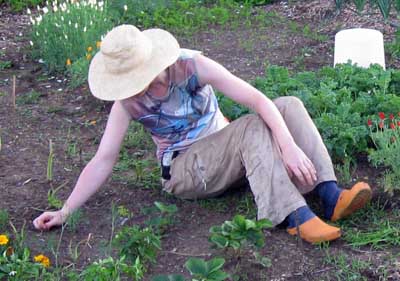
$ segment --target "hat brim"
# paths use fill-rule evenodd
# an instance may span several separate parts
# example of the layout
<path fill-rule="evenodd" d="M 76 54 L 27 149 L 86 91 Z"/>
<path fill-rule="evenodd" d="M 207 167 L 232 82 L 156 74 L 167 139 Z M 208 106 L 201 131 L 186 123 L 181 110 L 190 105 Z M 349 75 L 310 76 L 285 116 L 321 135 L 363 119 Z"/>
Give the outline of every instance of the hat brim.
<path fill-rule="evenodd" d="M 152 51 L 150 59 L 144 64 L 124 73 L 114 74 L 107 71 L 104 61 L 104 55 L 99 51 L 92 60 L 89 68 L 88 79 L 90 89 L 92 94 L 96 97 L 103 100 L 112 101 L 125 99 L 133 96 L 141 92 L 165 69 L 174 63 L 178 59 L 180 52 L 180 48 L 176 39 L 167 31 L 159 29 L 150 29 L 142 32 L 145 36 L 151 40 L 152 44 Z"/>

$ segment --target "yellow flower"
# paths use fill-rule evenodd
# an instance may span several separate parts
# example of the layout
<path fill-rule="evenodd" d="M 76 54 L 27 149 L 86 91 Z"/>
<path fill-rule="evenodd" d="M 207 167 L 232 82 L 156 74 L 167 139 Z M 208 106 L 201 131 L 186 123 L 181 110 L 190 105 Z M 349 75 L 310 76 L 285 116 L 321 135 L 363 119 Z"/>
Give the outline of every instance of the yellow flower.
<path fill-rule="evenodd" d="M 34 257 L 34 261 L 40 263 L 45 267 L 49 267 L 50 265 L 50 261 L 48 257 L 42 254 L 41 254 L 39 255 L 38 255 Z"/>
<path fill-rule="evenodd" d="M 9 241 L 8 237 L 5 235 L 0 235 L 0 245 L 6 245 Z"/>
<path fill-rule="evenodd" d="M 71 65 L 71 60 L 68 58 L 66 61 L 66 65 L 69 66 Z"/>
<path fill-rule="evenodd" d="M 96 43 L 96 47 L 99 48 L 100 48 L 101 44 L 101 41 L 97 41 Z"/>
<path fill-rule="evenodd" d="M 91 54 L 87 54 L 86 57 L 87 60 L 89 60 L 93 57 L 92 56 Z"/>
<path fill-rule="evenodd" d="M 88 52 L 91 52 L 93 49 L 90 45 L 87 49 Z"/>
<path fill-rule="evenodd" d="M 96 123 L 96 120 L 93 120 L 91 121 L 90 122 L 91 125 L 96 125 L 97 121 Z"/>

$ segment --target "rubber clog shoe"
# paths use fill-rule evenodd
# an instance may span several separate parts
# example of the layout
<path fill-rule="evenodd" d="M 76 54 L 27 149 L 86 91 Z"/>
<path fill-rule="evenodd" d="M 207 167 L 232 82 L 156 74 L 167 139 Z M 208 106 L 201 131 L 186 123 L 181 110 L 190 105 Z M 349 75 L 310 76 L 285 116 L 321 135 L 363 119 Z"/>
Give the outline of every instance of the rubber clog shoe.
<path fill-rule="evenodd" d="M 330 241 L 340 238 L 341 234 L 340 228 L 335 227 L 325 223 L 319 217 L 314 217 L 299 226 L 300 236 L 302 239 L 312 244 Z M 292 228 L 288 228 L 287 231 L 290 235 L 298 235 L 296 226 Z"/>
<path fill-rule="evenodd" d="M 348 216 L 358 210 L 365 206 L 370 200 L 372 196 L 372 192 L 370 187 L 367 183 L 363 182 L 359 182 L 353 186 L 350 190 L 346 190 L 342 191 L 339 197 L 337 202 L 332 216 L 330 221 L 336 221 L 343 218 Z"/>

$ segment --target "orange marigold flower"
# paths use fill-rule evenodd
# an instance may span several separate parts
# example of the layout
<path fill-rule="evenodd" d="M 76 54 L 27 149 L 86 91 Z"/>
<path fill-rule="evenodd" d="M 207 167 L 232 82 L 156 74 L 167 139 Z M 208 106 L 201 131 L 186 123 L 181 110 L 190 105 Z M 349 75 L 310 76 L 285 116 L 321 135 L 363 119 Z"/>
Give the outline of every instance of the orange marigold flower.
<path fill-rule="evenodd" d="M 71 65 L 71 60 L 68 58 L 66 61 L 66 65 L 69 66 Z"/>
<path fill-rule="evenodd" d="M 39 255 L 38 255 L 34 257 L 34 261 L 40 263 L 45 267 L 49 267 L 50 265 L 50 261 L 48 257 L 42 254 L 41 254 Z"/>
<path fill-rule="evenodd" d="M 93 120 L 91 121 L 90 122 L 91 125 L 96 125 L 97 121 L 96 123 L 96 120 Z"/>
<path fill-rule="evenodd" d="M 0 245 L 7 245 L 9 241 L 8 237 L 7 236 L 3 234 L 4 235 L 0 235 Z"/>
<path fill-rule="evenodd" d="M 100 48 L 101 44 L 101 41 L 97 41 L 96 43 L 96 47 L 99 48 Z"/>
<path fill-rule="evenodd" d="M 91 52 L 93 49 L 90 45 L 87 49 L 88 52 Z"/>
<path fill-rule="evenodd" d="M 92 56 L 91 54 L 87 54 L 86 57 L 87 60 L 89 60 L 93 57 Z"/>

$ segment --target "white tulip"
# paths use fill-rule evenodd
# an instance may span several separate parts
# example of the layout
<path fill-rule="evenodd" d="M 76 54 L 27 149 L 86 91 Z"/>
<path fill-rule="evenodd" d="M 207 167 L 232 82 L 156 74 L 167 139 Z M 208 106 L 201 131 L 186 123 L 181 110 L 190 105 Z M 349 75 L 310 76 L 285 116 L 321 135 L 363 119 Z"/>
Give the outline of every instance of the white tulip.
<path fill-rule="evenodd" d="M 48 8 L 46 7 L 43 8 L 43 12 L 44 14 L 48 13 Z"/>
<path fill-rule="evenodd" d="M 30 15 L 31 15 L 31 11 L 28 7 L 27 9 L 27 14 Z"/>
<path fill-rule="evenodd" d="M 34 45 L 32 41 L 29 41 L 30 45 L 33 46 Z"/>
<path fill-rule="evenodd" d="M 124 5 L 124 9 L 126 12 L 128 8 L 127 5 Z"/>
<path fill-rule="evenodd" d="M 57 6 L 53 6 L 53 11 L 56 12 L 57 12 L 58 9 Z"/>

